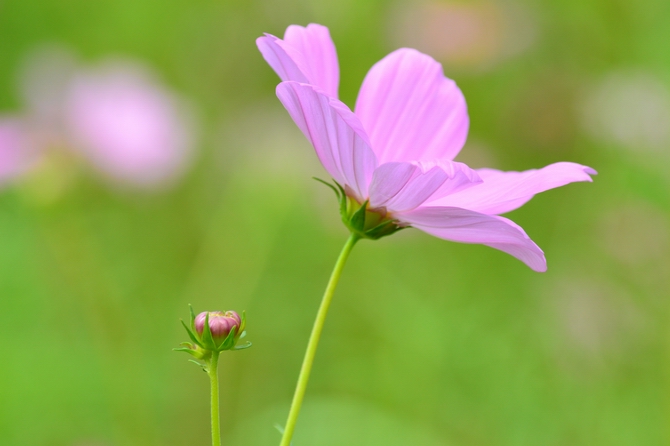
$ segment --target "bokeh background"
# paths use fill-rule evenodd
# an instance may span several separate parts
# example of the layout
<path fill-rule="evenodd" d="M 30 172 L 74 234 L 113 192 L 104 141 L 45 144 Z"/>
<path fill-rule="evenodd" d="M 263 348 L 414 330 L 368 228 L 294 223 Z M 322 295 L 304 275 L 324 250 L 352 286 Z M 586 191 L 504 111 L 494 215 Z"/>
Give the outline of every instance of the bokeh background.
<path fill-rule="evenodd" d="M 281 36 L 289 24 L 321 23 L 329 26 L 341 61 L 341 97 L 351 106 L 368 67 L 400 46 L 415 47 L 436 57 L 466 94 L 472 130 L 459 160 L 477 167 L 523 170 L 565 160 L 589 165 L 600 171 L 593 184 L 577 183 L 542 194 L 511 215 L 547 253 L 549 272 L 538 275 L 512 257 L 486 247 L 449 243 L 410 229 L 378 242 L 360 241 L 346 268 L 330 313 L 294 441 L 295 445 L 612 446 L 668 445 L 668 299 L 670 295 L 670 46 L 670 3 L 665 0 L 505 0 L 450 1 L 182 0 L 5 0 L 0 3 L 0 165 L 0 342 L 0 443 L 4 446 L 135 446 L 208 445 L 208 377 L 171 348 L 188 339 L 178 321 L 194 309 L 246 310 L 252 349 L 222 355 L 223 442 L 227 445 L 274 445 L 280 441 L 274 425 L 284 423 L 311 324 L 332 265 L 347 236 L 331 192 L 310 178 L 325 175 L 308 145 L 273 94 L 278 80 L 256 49 L 254 39 L 266 31 Z M 148 128 L 146 140 L 125 142 L 123 135 Z M 138 113 L 124 121 L 124 106 Z"/>

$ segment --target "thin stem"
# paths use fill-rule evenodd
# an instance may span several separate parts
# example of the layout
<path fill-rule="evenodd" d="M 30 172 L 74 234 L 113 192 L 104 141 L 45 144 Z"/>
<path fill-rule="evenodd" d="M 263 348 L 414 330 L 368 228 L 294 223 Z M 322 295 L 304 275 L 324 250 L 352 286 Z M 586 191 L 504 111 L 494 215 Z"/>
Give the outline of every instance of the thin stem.
<path fill-rule="evenodd" d="M 308 343 L 288 417 L 284 432 L 280 446 L 290 446 L 293 434 L 308 382 L 319 341 L 323 328 L 328 310 L 336 287 L 345 263 L 353 247 L 360 237 L 356 234 L 352 233 L 343 248 L 338 258 L 323 296 Z"/>
<path fill-rule="evenodd" d="M 208 373 L 211 385 L 211 420 L 212 442 L 212 446 L 221 446 L 220 431 L 219 406 L 218 372 L 218 364 L 219 352 L 213 350 L 208 369 Z"/>

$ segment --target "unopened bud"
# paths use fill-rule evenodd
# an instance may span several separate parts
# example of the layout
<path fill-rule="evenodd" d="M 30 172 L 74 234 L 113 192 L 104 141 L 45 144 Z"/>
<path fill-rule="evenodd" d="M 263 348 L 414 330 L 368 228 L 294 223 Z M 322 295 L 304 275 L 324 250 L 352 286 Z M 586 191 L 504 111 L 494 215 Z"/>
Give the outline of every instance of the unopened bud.
<path fill-rule="evenodd" d="M 225 313 L 220 311 L 216 311 L 214 312 L 203 312 L 197 315 L 195 319 L 195 329 L 199 336 L 202 336 L 207 315 L 209 313 L 209 325 L 212 337 L 217 343 L 225 339 L 229 334 L 233 327 L 238 327 L 236 328 L 238 335 L 240 330 L 241 318 L 235 311 L 226 311 Z"/>
<path fill-rule="evenodd" d="M 189 336 L 191 342 L 181 343 L 182 347 L 174 350 L 187 352 L 198 359 L 208 360 L 212 353 L 227 350 L 238 350 L 245 349 L 251 346 L 250 341 L 242 345 L 237 345 L 238 341 L 246 335 L 245 329 L 246 321 L 245 313 L 239 314 L 234 311 L 226 311 L 202 312 L 196 316 L 190 305 L 190 324 L 182 323 Z M 208 320 L 207 328 L 204 326 Z"/>

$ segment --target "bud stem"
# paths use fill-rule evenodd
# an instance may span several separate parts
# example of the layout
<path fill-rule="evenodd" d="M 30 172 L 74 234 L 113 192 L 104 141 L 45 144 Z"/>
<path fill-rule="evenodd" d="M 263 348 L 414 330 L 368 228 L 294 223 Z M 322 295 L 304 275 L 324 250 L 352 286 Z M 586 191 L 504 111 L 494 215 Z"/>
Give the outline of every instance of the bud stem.
<path fill-rule="evenodd" d="M 308 343 L 288 417 L 280 446 L 290 446 L 293 434 L 308 382 L 319 341 L 329 307 L 336 287 L 345 263 L 354 245 L 361 237 L 353 232 L 352 233 L 343 248 L 337 260 L 323 296 L 313 327 Z"/>
<path fill-rule="evenodd" d="M 211 420 L 212 442 L 212 446 L 221 446 L 220 431 L 219 406 L 218 372 L 218 365 L 219 351 L 212 351 L 207 372 L 209 376 L 211 385 Z"/>

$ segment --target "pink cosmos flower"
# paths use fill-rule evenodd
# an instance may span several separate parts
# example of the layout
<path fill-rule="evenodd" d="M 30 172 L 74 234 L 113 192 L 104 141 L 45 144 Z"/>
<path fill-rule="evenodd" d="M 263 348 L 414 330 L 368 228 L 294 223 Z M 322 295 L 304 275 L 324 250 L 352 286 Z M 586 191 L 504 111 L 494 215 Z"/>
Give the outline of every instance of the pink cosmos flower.
<path fill-rule="evenodd" d="M 283 81 L 277 86 L 277 96 L 314 148 L 325 169 L 345 189 L 347 196 L 361 204 L 366 202 L 369 210 L 395 222 L 399 226 L 412 226 L 437 237 L 458 242 L 483 244 L 503 251 L 519 259 L 536 271 L 546 271 L 546 261 L 543 252 L 517 224 L 498 215 L 520 207 L 537 193 L 577 181 L 590 181 L 595 171 L 589 167 L 567 162 L 555 163 L 538 170 L 507 172 L 490 169 L 474 170 L 454 160 L 466 140 L 469 122 L 464 96 L 454 82 L 444 76 L 441 65 L 430 57 L 415 50 L 403 48 L 393 52 L 373 66 L 364 80 L 353 111 L 338 99 L 339 69 L 335 48 L 326 27 L 310 23 L 307 27 L 289 26 L 283 40 L 268 34 L 256 40 L 262 55 Z"/>
<path fill-rule="evenodd" d="M 80 71 L 71 82 L 64 109 L 67 128 L 72 145 L 95 166 L 113 180 L 144 187 L 159 186 L 169 182 L 181 173 L 190 157 L 193 138 L 180 103 L 170 92 L 163 88 L 141 67 L 119 63 L 107 65 L 97 70 Z"/>
<path fill-rule="evenodd" d="M 113 184 L 144 189 L 158 189 L 172 184 L 186 169 L 193 154 L 195 134 L 188 106 L 180 97 L 162 85 L 148 68 L 136 62 L 117 60 L 110 60 L 96 67 L 80 67 L 66 50 L 49 48 L 31 55 L 22 72 L 22 91 L 27 108 L 22 114 L 0 122 L 0 178 L 7 177 L 10 170 L 21 173 L 25 170 L 12 168 L 19 162 L 20 151 L 16 147 L 29 141 L 33 149 L 43 155 L 44 163 L 49 163 L 49 155 L 65 149 L 83 159 Z"/>

